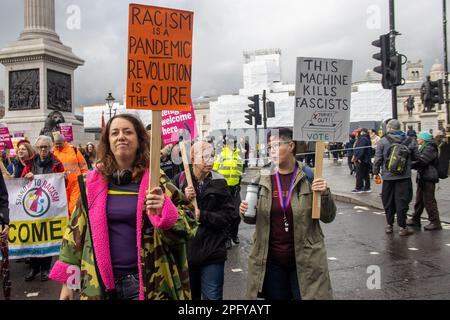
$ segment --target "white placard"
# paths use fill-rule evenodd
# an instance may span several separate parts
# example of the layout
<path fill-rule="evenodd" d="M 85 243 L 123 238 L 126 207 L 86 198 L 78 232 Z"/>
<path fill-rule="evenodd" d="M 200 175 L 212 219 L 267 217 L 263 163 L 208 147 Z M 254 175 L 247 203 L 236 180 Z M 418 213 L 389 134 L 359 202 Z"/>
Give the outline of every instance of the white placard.
<path fill-rule="evenodd" d="M 57 174 L 36 175 L 32 181 L 24 179 L 8 179 L 5 181 L 8 192 L 10 214 L 9 237 L 9 258 L 12 259 L 32 257 L 45 257 L 58 255 L 67 223 L 67 203 L 64 173 L 55 173 Z"/>
<path fill-rule="evenodd" d="M 295 114 L 294 127 L 294 139 L 298 141 L 320 141 L 343 142 L 347 141 L 350 127 L 351 86 L 352 82 L 352 61 L 348 60 L 317 58 L 299 57 L 297 61 L 296 84 Z"/>

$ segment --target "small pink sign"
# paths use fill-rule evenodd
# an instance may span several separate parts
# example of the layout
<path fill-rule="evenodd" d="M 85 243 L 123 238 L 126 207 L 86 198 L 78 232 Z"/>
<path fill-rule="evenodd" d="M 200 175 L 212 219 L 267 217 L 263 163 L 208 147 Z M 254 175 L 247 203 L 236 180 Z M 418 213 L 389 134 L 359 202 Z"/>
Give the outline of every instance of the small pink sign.
<path fill-rule="evenodd" d="M 0 150 L 4 150 L 6 145 L 9 149 L 13 149 L 13 146 L 10 135 L 9 130 L 7 127 L 0 127 Z"/>
<path fill-rule="evenodd" d="M 13 137 L 16 138 L 25 138 L 25 132 L 23 131 L 16 131 L 18 132 L 13 132 Z"/>
<path fill-rule="evenodd" d="M 66 141 L 70 143 L 71 142 L 74 140 L 73 133 L 73 128 L 71 123 L 60 123 L 59 126 L 61 135 L 65 137 Z"/>
<path fill-rule="evenodd" d="M 162 117 L 161 119 L 162 123 L 161 134 L 162 132 L 163 141 L 165 145 L 177 143 L 181 134 L 184 138 L 184 140 L 194 140 L 198 135 L 195 116 L 195 111 L 191 102 L 191 110 L 187 112 L 181 111 L 162 111 Z"/>

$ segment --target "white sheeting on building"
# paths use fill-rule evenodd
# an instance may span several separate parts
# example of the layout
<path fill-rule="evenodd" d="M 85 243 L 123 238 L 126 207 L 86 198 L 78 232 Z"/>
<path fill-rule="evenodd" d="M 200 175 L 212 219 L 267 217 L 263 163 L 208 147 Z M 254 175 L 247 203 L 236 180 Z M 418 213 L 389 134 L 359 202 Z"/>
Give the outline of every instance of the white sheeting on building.
<path fill-rule="evenodd" d="M 351 111 L 351 122 L 372 121 L 383 121 L 392 116 L 392 100 L 391 91 L 382 88 L 381 84 L 373 83 L 364 83 L 357 86 L 357 92 L 352 92 Z"/>
<path fill-rule="evenodd" d="M 362 83 L 357 86 L 358 92 L 352 92 L 351 111 L 351 117 L 350 122 L 375 121 L 383 121 L 392 116 L 392 111 L 391 107 L 392 103 L 390 90 L 382 89 L 381 84 L 373 83 Z M 258 89 L 240 89 L 240 95 L 230 95 L 220 96 L 217 101 L 211 103 L 210 107 L 211 119 L 211 131 L 226 129 L 228 118 L 231 122 L 231 129 L 246 129 L 253 128 L 245 123 L 245 111 L 251 102 L 248 97 L 259 93 L 261 99 L 264 88 Z M 295 98 L 292 94 L 295 92 L 294 85 L 281 85 L 276 88 L 283 92 L 275 92 L 268 94 L 268 99 L 275 102 L 276 119 L 268 119 L 268 128 L 287 126 L 285 127 L 293 127 Z M 262 106 L 262 100 L 259 105 Z M 269 92 L 268 88 L 265 89 Z"/>
<path fill-rule="evenodd" d="M 280 54 L 267 54 L 269 55 L 253 56 L 252 59 L 254 60 L 244 64 L 243 68 L 244 84 L 244 88 L 248 89 L 266 87 L 273 82 L 277 82 L 281 81 Z"/>

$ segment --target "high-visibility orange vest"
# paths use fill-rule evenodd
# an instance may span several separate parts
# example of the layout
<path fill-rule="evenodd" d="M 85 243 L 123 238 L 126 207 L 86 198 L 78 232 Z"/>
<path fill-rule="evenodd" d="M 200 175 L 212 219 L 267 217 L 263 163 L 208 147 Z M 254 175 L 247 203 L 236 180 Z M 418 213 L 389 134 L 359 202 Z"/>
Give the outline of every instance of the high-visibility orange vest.
<path fill-rule="evenodd" d="M 75 208 L 77 202 L 80 195 L 80 192 L 78 184 L 78 176 L 82 174 L 86 174 L 88 170 L 87 164 L 83 156 L 77 148 L 66 142 L 65 143 L 64 147 L 61 151 L 54 147 L 54 155 L 60 160 L 64 167 L 64 169 L 67 174 L 67 185 L 66 190 L 68 206 L 69 218 Z"/>

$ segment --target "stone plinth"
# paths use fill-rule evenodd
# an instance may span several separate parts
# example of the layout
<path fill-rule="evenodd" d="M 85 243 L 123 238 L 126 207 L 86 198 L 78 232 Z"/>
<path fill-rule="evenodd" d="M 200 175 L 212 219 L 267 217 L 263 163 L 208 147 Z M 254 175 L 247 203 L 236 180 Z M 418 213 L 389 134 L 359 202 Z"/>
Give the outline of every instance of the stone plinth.
<path fill-rule="evenodd" d="M 5 67 L 5 116 L 0 121 L 8 126 L 11 132 L 24 130 L 29 138 L 34 140 L 42 129 L 49 113 L 56 111 L 62 112 L 66 121 L 73 124 L 75 140 L 81 143 L 93 140 L 93 135 L 84 133 L 83 124 L 74 117 L 74 71 L 85 62 L 75 55 L 71 48 L 62 44 L 55 30 L 55 0 L 24 0 L 24 28 L 18 40 L 0 50 L 0 61 Z"/>
<path fill-rule="evenodd" d="M 439 117 L 438 113 L 434 112 L 424 112 L 419 115 L 420 120 L 421 124 L 421 130 L 424 131 L 428 131 L 432 130 L 433 134 L 436 134 L 438 131 L 438 117 Z"/>

